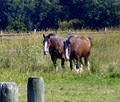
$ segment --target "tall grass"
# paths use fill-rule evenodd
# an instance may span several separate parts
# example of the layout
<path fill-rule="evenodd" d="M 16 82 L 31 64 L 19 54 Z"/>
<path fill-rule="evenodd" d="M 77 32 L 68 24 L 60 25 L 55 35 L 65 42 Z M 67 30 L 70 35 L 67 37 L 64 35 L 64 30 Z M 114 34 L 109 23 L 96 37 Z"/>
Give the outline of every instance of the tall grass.
<path fill-rule="evenodd" d="M 65 62 L 66 71 L 64 72 L 60 66 L 60 60 L 58 60 L 59 72 L 55 73 L 53 64 L 50 58 L 50 55 L 43 55 L 43 37 L 40 33 L 32 35 L 26 36 L 18 36 L 10 37 L 9 36 L 10 40 L 5 40 L 3 39 L 0 43 L 0 82 L 5 81 L 15 81 L 18 85 L 20 89 L 20 102 L 26 102 L 26 86 L 28 77 L 33 76 L 44 77 L 44 78 L 46 85 L 46 100 L 50 102 L 75 102 L 84 101 L 88 102 L 88 100 L 84 100 L 85 96 L 83 95 L 87 95 L 86 97 L 92 101 L 96 100 L 96 102 L 101 102 L 97 100 L 105 101 L 103 100 L 105 99 L 110 102 L 111 101 L 104 97 L 102 99 L 98 96 L 100 95 L 107 94 L 104 90 L 108 90 L 112 87 L 114 91 L 113 94 L 116 92 L 119 93 L 114 87 L 114 85 L 119 85 L 120 83 L 120 39 L 120 34 L 109 33 L 107 34 L 87 34 L 87 32 L 83 34 L 80 33 L 79 36 L 89 36 L 93 38 L 93 43 L 91 55 L 90 57 L 91 69 L 92 74 L 90 76 L 89 74 L 86 67 L 84 67 L 84 73 L 81 75 L 79 75 L 70 71 L 69 64 L 68 62 Z M 64 37 L 65 37 L 69 36 L 65 33 L 61 34 L 57 34 Z M 89 95 L 90 91 L 88 90 L 92 90 L 96 93 Z M 113 85 L 108 87 L 104 86 L 102 90 L 101 85 Z M 101 93 L 97 94 L 98 89 L 99 89 L 101 89 Z M 90 98 L 90 96 L 94 96 L 95 94 L 94 100 Z M 94 90 L 90 88 L 95 88 L 97 87 L 99 88 Z M 105 96 L 109 97 L 109 94 Z M 114 98 L 112 99 L 115 99 L 115 95 Z M 87 87 L 87 89 L 84 88 Z M 49 33 L 44 33 L 47 34 Z"/>
<path fill-rule="evenodd" d="M 50 55 L 45 56 L 44 54 L 43 56 L 43 39 L 42 34 L 35 34 L 37 35 L 21 36 L 12 37 L 12 40 L 4 40 L 1 42 L 0 43 L 0 69 L 8 69 L 8 68 L 25 72 L 31 71 L 31 72 L 35 71 L 46 72 L 50 72 L 54 71 L 54 68 L 52 62 L 50 58 Z M 91 71 L 94 73 L 103 73 L 108 74 L 110 71 L 110 73 L 115 72 L 119 73 L 120 71 L 119 69 L 120 65 L 119 61 L 120 57 L 120 44 L 119 37 L 120 39 L 120 34 L 112 34 L 114 33 L 108 34 L 87 34 L 87 31 L 86 34 L 80 34 L 80 36 L 90 36 L 93 38 L 93 42 L 92 51 L 90 58 L 91 66 Z M 67 70 L 69 71 L 69 64 L 67 61 L 66 65 L 65 65 Z M 66 37 L 68 35 L 66 34 L 58 34 L 58 35 Z M 60 68 L 60 61 L 58 61 L 58 64 Z M 60 69 L 61 71 L 61 68 Z"/>

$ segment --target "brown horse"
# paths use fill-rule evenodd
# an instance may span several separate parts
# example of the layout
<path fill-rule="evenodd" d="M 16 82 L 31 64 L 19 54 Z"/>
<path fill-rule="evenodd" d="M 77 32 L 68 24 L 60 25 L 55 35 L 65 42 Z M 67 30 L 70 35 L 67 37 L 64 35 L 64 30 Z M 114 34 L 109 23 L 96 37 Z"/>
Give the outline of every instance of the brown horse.
<path fill-rule="evenodd" d="M 46 37 L 43 33 L 44 42 L 43 40 L 44 52 L 45 55 L 49 53 L 48 52 L 50 53 L 51 59 L 55 67 L 55 69 L 57 72 L 58 68 L 56 64 L 56 62 L 58 58 L 61 59 L 61 66 L 64 70 L 65 55 L 64 54 L 64 44 L 65 38 L 59 36 L 52 33 L 48 34 Z"/>
<path fill-rule="evenodd" d="M 72 62 L 72 60 L 76 61 L 76 71 L 81 73 L 83 70 L 83 64 L 81 58 L 85 57 L 84 58 L 85 65 L 89 66 L 88 67 L 89 72 L 90 71 L 90 67 L 89 58 L 91 52 L 92 42 L 90 37 L 83 37 L 73 36 L 69 36 L 65 42 L 64 43 L 64 47 L 66 60 L 69 60 L 70 62 L 70 66 L 71 70 L 73 69 Z M 79 66 L 81 66 L 80 70 L 79 71 Z"/>

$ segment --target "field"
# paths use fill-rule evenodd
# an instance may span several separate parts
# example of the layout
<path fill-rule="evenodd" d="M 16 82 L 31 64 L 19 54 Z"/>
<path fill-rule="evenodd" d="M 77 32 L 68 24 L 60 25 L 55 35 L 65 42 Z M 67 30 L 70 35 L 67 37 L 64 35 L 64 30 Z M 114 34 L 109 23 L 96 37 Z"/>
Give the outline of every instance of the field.
<path fill-rule="evenodd" d="M 93 43 L 92 52 L 90 57 L 91 69 L 92 74 L 89 74 L 86 67 L 84 67 L 84 72 L 80 75 L 76 73 L 70 71 L 69 64 L 70 63 L 66 62 L 65 63 L 66 70 L 64 72 L 60 66 L 60 61 L 58 61 L 59 71 L 55 74 L 54 68 L 49 55 L 43 55 L 43 37 L 42 33 L 39 33 L 30 35 L 16 36 L 6 37 L 6 40 L 3 39 L 0 43 L 0 82 L 5 82 L 12 81 L 16 82 L 19 88 L 19 102 L 27 102 L 27 88 L 28 77 L 43 77 L 45 82 L 45 98 L 46 102 L 119 102 L 120 98 L 120 33 L 116 33 L 112 32 L 105 34 L 99 34 L 99 32 L 95 34 L 93 33 L 87 34 L 87 30 L 85 33 L 80 32 L 79 35 L 82 36 L 88 36 L 93 38 Z M 60 33 L 57 34 L 64 37 L 68 37 L 67 33 L 63 33 L 59 34 Z M 45 34 L 49 34 L 46 31 Z"/>

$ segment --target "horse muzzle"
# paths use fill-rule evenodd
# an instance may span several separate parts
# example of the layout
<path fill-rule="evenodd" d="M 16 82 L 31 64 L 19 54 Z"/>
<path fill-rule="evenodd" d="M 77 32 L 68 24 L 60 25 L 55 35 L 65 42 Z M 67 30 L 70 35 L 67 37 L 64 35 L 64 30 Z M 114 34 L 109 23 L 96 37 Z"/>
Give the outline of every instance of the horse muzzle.
<path fill-rule="evenodd" d="M 66 61 L 69 61 L 70 59 L 71 58 L 66 58 Z"/>
<path fill-rule="evenodd" d="M 45 51 L 44 50 L 44 55 L 47 55 L 49 53 Z"/>

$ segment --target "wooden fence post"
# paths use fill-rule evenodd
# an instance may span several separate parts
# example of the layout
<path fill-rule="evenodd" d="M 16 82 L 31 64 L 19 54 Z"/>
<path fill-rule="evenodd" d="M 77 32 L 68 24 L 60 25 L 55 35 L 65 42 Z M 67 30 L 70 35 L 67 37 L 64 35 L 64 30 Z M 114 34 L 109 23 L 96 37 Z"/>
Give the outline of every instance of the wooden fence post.
<path fill-rule="evenodd" d="M 42 77 L 40 78 L 35 77 L 31 77 L 28 79 L 27 90 L 28 102 L 45 102 L 44 95 L 44 81 Z"/>
<path fill-rule="evenodd" d="M 0 102 L 18 102 L 18 88 L 16 83 L 14 82 L 2 82 L 4 83 L 0 83 Z"/>

